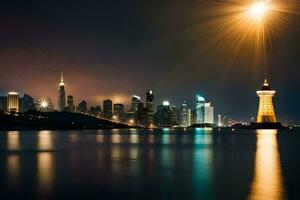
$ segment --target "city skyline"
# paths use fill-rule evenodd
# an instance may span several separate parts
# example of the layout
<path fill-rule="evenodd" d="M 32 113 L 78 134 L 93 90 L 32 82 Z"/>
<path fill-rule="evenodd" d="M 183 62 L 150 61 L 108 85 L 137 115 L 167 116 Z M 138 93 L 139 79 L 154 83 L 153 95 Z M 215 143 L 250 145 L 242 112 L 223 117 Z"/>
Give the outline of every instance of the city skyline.
<path fill-rule="evenodd" d="M 8 98 L 6 103 L 1 100 L 0 104 L 0 110 L 11 112 L 24 112 L 28 110 L 36 110 L 44 112 L 54 111 L 65 112 L 76 112 L 83 113 L 102 118 L 124 123 L 140 125 L 147 127 L 160 126 L 175 126 L 187 127 L 193 125 L 216 125 L 220 127 L 226 126 L 224 127 L 240 124 L 246 125 L 255 122 L 255 116 L 245 120 L 238 118 L 232 118 L 232 116 L 221 113 L 215 114 L 215 109 L 211 102 L 206 100 L 202 94 L 196 94 L 191 104 L 187 104 L 185 100 L 181 105 L 172 104 L 167 100 L 160 102 L 155 101 L 154 92 L 151 90 L 147 90 L 143 99 L 133 93 L 130 106 L 126 106 L 120 101 L 114 102 L 109 98 L 95 104 L 91 104 L 85 100 L 81 100 L 78 106 L 74 100 L 74 96 L 66 92 L 64 83 L 63 72 L 60 72 L 60 81 L 58 85 L 58 102 L 55 108 L 52 102 L 51 98 L 41 98 L 35 101 L 30 95 L 26 94 L 23 96 L 17 92 L 12 91 L 3 96 L 0 96 L 2 99 Z M 272 98 L 276 92 L 270 88 L 267 79 L 265 79 L 262 88 L 256 92 L 259 98 L 259 110 L 256 117 L 258 123 L 268 122 L 277 123 L 276 118 L 274 113 L 273 102 Z M 15 104 L 14 101 L 10 101 L 11 96 L 16 96 L 18 100 Z M 297 122 L 289 122 L 282 120 L 286 124 L 297 124 Z M 7 103 L 7 109 L 3 108 Z M 273 95 L 269 95 L 271 91 Z M 11 102 L 13 106 L 10 105 Z"/>
<path fill-rule="evenodd" d="M 133 107 L 132 108 L 133 98 L 138 98 L 139 102 L 143 103 L 148 110 L 153 110 L 151 115 L 154 117 L 154 112 L 158 110 L 159 105 L 163 105 L 166 101 L 171 106 L 176 106 L 179 110 L 184 103 L 190 108 L 195 108 L 195 124 L 201 124 L 206 123 L 204 119 L 204 113 L 211 105 L 210 101 L 206 101 L 204 96 L 200 93 L 194 95 L 194 98 L 188 98 L 178 105 L 174 103 L 170 104 L 170 98 L 165 98 L 161 101 L 154 101 L 153 92 L 152 90 L 147 90 L 145 95 L 137 96 L 136 93 L 126 96 L 128 97 L 118 98 L 114 99 L 110 97 L 100 99 L 93 104 L 87 101 L 88 97 L 85 99 L 76 99 L 74 102 L 74 96 L 65 90 L 65 86 L 63 73 L 61 70 L 60 77 L 58 87 L 58 93 L 57 104 L 52 104 L 52 98 L 55 99 L 55 97 L 40 97 L 34 102 L 37 104 L 36 108 L 38 108 L 39 101 L 42 101 L 46 99 L 50 100 L 52 105 L 59 111 L 69 111 L 74 112 L 76 110 L 80 112 L 90 112 L 90 109 L 93 109 L 98 106 L 105 112 L 104 105 L 107 100 L 111 101 L 111 117 L 117 116 L 114 113 L 115 105 L 123 105 L 124 113 L 132 111 Z M 229 115 L 225 113 L 217 113 L 223 117 L 228 118 L 227 120 L 233 120 L 234 123 L 240 122 L 245 123 L 249 123 L 254 120 L 252 119 L 259 116 L 257 115 L 246 119 L 240 118 L 233 118 Z M 212 117 L 209 117 L 211 122 L 218 124 L 218 120 L 217 115 L 214 115 L 214 107 L 212 107 Z M 16 94 L 21 97 L 23 95 L 20 93 L 15 91 L 11 91 L 6 93 L 0 93 L 0 95 L 5 96 L 11 94 L 11 93 Z M 84 103 L 86 108 L 84 110 L 86 111 L 81 111 L 80 104 Z M 201 105 L 201 111 L 197 111 L 198 109 L 198 102 L 202 102 Z M 264 79 L 264 83 L 263 86 L 268 85 L 267 79 Z M 149 101 L 152 102 L 149 109 Z M 288 123 L 286 120 L 282 120 L 283 122 Z M 199 114 L 199 112 L 203 112 L 203 114 Z M 151 123 L 149 124 L 153 124 L 153 118 Z M 25 97 L 28 94 L 24 93 Z M 73 109 L 68 106 L 73 106 Z M 111 118 L 110 117 L 106 116 L 107 118 Z M 69 104 L 71 100 L 71 105 Z"/>
<path fill-rule="evenodd" d="M 113 1 L 101 0 L 10 0 L 0 2 L 0 172 L 0 194 L 3 199 L 158 199 L 206 199 L 269 200 L 299 199 L 300 145 L 300 0 L 149 0 L 117 0 Z"/>
<path fill-rule="evenodd" d="M 255 91 L 264 78 L 267 77 L 279 94 L 274 100 L 275 104 L 280 105 L 277 111 L 278 118 L 287 121 L 300 121 L 300 99 L 298 81 L 300 75 L 297 69 L 300 64 L 298 56 L 300 51 L 299 39 L 300 29 L 298 25 L 299 15 L 285 16 L 284 20 L 286 26 L 282 27 L 279 39 L 272 44 L 273 48 L 268 50 L 268 63 L 256 64 L 244 54 L 234 61 L 229 58 L 226 48 L 213 47 L 207 48 L 208 35 L 199 28 L 205 22 L 207 12 L 199 12 L 205 10 L 207 1 L 191 1 L 187 5 L 178 0 L 174 0 L 171 7 L 166 1 L 154 2 L 132 2 L 122 1 L 117 5 L 111 2 L 94 2 L 84 3 L 80 2 L 64 3 L 46 1 L 41 4 L 35 1 L 29 1 L 25 3 L 12 1 L 3 3 L 0 14 L 3 19 L 8 19 L 0 22 L 3 29 L 0 35 L 1 47 L 1 69 L 6 71 L 0 75 L 0 92 L 8 92 L 12 90 L 30 94 L 37 99 L 41 97 L 52 97 L 53 103 L 57 103 L 57 88 L 51 84 L 58 82 L 57 75 L 62 70 L 68 78 L 65 82 L 69 94 L 73 94 L 76 103 L 82 99 L 96 105 L 96 101 L 108 98 L 129 105 L 132 94 L 143 95 L 145 90 L 151 89 L 156 92 L 156 101 L 168 100 L 174 104 L 179 105 L 190 98 L 195 94 L 202 93 L 217 106 L 216 112 L 221 113 L 245 120 L 256 116 Z M 157 15 L 153 16 L 152 10 L 156 10 Z M 214 5 L 208 4 L 213 9 Z"/>

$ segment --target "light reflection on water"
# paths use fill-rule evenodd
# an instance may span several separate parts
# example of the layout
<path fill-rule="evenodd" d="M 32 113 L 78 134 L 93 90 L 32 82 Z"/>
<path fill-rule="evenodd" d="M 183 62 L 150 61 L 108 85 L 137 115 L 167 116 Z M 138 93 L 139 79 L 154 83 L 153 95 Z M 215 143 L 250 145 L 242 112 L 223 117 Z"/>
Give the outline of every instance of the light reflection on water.
<path fill-rule="evenodd" d="M 196 133 L 194 141 L 195 146 L 193 154 L 193 169 L 192 173 L 193 179 L 194 185 L 193 183 L 194 189 L 195 191 L 199 191 L 194 193 L 194 198 L 199 199 L 204 196 L 206 198 L 210 197 L 211 174 L 212 170 L 213 154 L 213 149 L 208 146 L 198 146 L 201 144 L 207 145 L 212 144 L 212 134 L 205 134 L 205 130 L 203 129 L 196 129 Z"/>
<path fill-rule="evenodd" d="M 158 195 L 171 192 L 176 193 L 182 188 L 187 198 L 204 199 L 212 199 L 214 191 L 219 191 L 222 186 L 226 194 L 228 186 L 222 182 L 229 182 L 238 187 L 236 190 L 243 191 L 239 197 L 244 197 L 248 199 L 281 199 L 285 198 L 285 192 L 279 155 L 276 131 L 257 131 L 255 141 L 255 132 L 250 132 L 246 138 L 241 134 L 218 134 L 210 130 L 198 128 L 189 130 L 184 133 L 171 129 L 149 132 L 137 129 L 125 130 L 86 131 L 66 132 L 43 131 L 31 133 L 9 132 L 5 133 L 6 140 L 3 146 L 7 148 L 8 154 L 2 153 L 5 164 L 3 168 L 6 173 L 6 184 L 11 188 L 17 188 L 28 182 L 27 177 L 21 175 L 31 168 L 34 182 L 29 183 L 37 193 L 47 196 L 56 192 L 56 185 L 60 185 L 70 190 L 71 186 L 67 184 L 73 184 L 80 189 L 82 185 L 88 184 L 101 189 L 104 185 L 112 191 L 125 187 L 131 189 L 131 193 L 155 189 Z M 231 177 L 238 170 L 248 172 L 250 179 L 235 179 Z M 239 165 L 237 157 L 244 157 L 250 164 Z M 244 149 L 245 139 L 251 150 Z M 62 150 L 57 147 L 58 143 L 62 146 Z M 27 143 L 29 139 L 35 143 Z M 215 176 L 218 170 L 222 172 Z M 21 184 L 22 178 L 26 180 Z M 58 179 L 63 182 L 58 184 Z M 229 198 L 235 195 L 228 195 Z M 239 184 L 242 180 L 243 184 Z"/>
<path fill-rule="evenodd" d="M 111 143 L 116 144 L 121 143 L 121 135 L 117 134 L 112 134 L 111 137 Z"/>
<path fill-rule="evenodd" d="M 17 185 L 20 173 L 20 159 L 19 155 L 9 155 L 7 158 L 7 174 L 9 178 L 8 179 L 8 184 L 13 187 L 15 187 Z"/>
<path fill-rule="evenodd" d="M 38 175 L 37 176 L 38 180 L 38 184 L 37 184 L 39 191 L 45 192 L 48 193 L 52 191 L 53 190 L 54 178 L 54 172 L 55 174 L 54 165 L 54 161 L 53 154 L 49 152 L 39 152 L 37 156 L 37 171 Z"/>
<path fill-rule="evenodd" d="M 8 137 L 7 146 L 8 150 L 19 150 L 20 146 L 19 137 L 19 131 L 10 131 L 10 133 L 9 131 L 7 135 Z"/>
<path fill-rule="evenodd" d="M 131 144 L 135 144 L 139 143 L 139 137 L 136 133 L 132 133 L 130 136 L 130 142 Z"/>
<path fill-rule="evenodd" d="M 52 151 L 54 150 L 53 141 L 53 137 L 54 137 L 51 131 L 40 131 L 38 134 L 38 148 L 39 152 L 37 154 L 37 176 L 38 184 L 37 184 L 39 192 L 44 192 L 48 193 L 52 191 L 53 190 L 54 178 L 54 172 L 55 174 L 54 165 L 54 160 L 53 155 L 55 155 L 51 152 L 43 152 L 46 151 Z"/>
<path fill-rule="evenodd" d="M 17 154 L 12 154 L 7 156 L 7 163 L 6 167 L 8 176 L 8 184 L 13 187 L 17 185 L 20 173 L 20 156 Z M 10 151 L 15 151 L 20 150 L 20 135 L 19 131 L 9 131 L 7 134 L 7 149 Z"/>
<path fill-rule="evenodd" d="M 38 134 L 38 149 L 41 150 L 52 150 L 53 148 L 53 134 L 51 134 L 51 131 L 40 131 Z"/>
<path fill-rule="evenodd" d="M 257 130 L 257 146 L 255 160 L 255 166 L 254 171 L 255 173 L 250 192 L 248 199 L 251 200 L 269 199 L 276 200 L 285 199 L 285 189 L 284 189 L 282 173 L 278 148 L 277 137 L 277 130 Z"/>

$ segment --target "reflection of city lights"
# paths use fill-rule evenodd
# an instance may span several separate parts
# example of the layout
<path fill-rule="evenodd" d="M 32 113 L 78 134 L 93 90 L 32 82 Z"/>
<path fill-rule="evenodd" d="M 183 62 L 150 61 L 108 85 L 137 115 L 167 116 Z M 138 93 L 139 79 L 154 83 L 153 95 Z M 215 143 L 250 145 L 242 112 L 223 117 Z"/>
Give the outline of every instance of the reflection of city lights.
<path fill-rule="evenodd" d="M 249 200 L 256 199 L 262 199 L 258 197 L 266 197 L 266 199 L 270 199 L 274 200 L 285 199 L 285 190 L 283 182 L 282 172 L 278 148 L 277 135 L 277 130 L 257 130 L 257 147 L 255 157 L 254 178 L 252 181 L 251 187 L 249 195 L 247 199 Z"/>
<path fill-rule="evenodd" d="M 53 156 L 52 153 L 46 152 L 40 152 L 39 154 L 38 152 L 37 163 L 37 169 L 38 175 L 37 173 L 38 183 L 38 189 L 42 191 L 49 192 L 51 192 L 53 188 L 54 174 L 53 160 Z"/>
<path fill-rule="evenodd" d="M 15 131 L 10 131 L 9 133 L 8 131 L 8 135 L 7 148 L 10 150 L 16 150 L 20 148 L 19 139 L 19 132 Z"/>
<path fill-rule="evenodd" d="M 10 155 L 8 156 L 7 157 L 7 170 L 8 180 L 11 186 L 13 186 L 17 185 L 19 176 L 20 174 L 20 159 L 19 155 Z"/>
<path fill-rule="evenodd" d="M 53 136 L 52 136 L 50 131 L 40 131 L 38 134 L 38 148 L 41 150 L 48 150 L 52 148 L 53 146 Z"/>

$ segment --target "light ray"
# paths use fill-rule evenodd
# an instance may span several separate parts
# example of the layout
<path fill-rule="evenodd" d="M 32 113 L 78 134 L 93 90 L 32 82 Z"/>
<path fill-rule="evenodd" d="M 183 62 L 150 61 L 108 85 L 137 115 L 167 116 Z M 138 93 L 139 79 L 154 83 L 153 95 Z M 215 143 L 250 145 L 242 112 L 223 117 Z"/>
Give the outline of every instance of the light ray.
<path fill-rule="evenodd" d="M 50 112 L 54 110 L 54 107 L 50 98 L 42 98 L 38 100 L 36 104 L 36 109 L 41 112 Z"/>
<path fill-rule="evenodd" d="M 286 23 L 285 24 L 286 15 L 298 13 L 295 5 L 289 1 L 289 3 L 282 3 L 282 1 L 276 0 L 260 0 L 230 1 L 215 2 L 205 6 L 206 10 L 204 14 L 208 16 L 206 22 L 202 23 L 200 30 L 208 35 L 209 35 L 206 49 L 218 48 L 230 53 L 233 59 L 238 58 L 241 54 L 246 55 L 252 59 L 257 64 L 263 64 L 267 59 L 267 52 L 271 49 L 273 44 L 279 39 L 280 33 Z"/>

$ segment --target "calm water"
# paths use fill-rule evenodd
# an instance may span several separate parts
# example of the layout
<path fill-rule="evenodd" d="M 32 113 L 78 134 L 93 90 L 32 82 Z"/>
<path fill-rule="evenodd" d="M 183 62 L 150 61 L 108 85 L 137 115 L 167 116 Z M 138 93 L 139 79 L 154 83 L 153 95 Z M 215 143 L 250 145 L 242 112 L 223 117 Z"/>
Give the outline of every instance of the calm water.
<path fill-rule="evenodd" d="M 300 199 L 300 131 L 285 131 L 267 130 L 255 131 L 251 130 L 235 131 L 216 131 L 200 129 L 182 130 L 163 130 L 151 131 L 131 129 L 129 130 L 105 130 L 71 131 L 0 132 L 0 193 L 1 199 L 130 199 L 266 199 L 270 200 L 287 199 Z"/>

